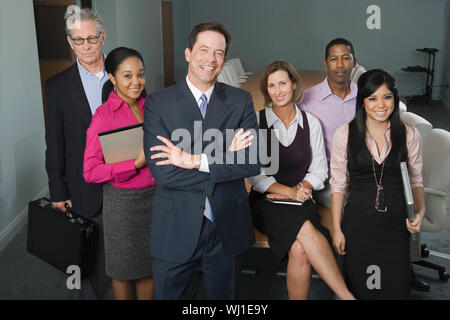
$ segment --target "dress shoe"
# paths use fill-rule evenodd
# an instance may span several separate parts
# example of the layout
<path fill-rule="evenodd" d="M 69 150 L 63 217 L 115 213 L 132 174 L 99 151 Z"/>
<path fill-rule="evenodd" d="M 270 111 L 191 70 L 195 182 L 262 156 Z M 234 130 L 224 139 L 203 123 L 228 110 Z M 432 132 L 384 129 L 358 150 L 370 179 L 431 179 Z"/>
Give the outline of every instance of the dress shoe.
<path fill-rule="evenodd" d="M 430 286 L 429 284 L 415 277 L 411 280 L 411 289 L 423 292 L 429 292 L 431 287 Z"/>

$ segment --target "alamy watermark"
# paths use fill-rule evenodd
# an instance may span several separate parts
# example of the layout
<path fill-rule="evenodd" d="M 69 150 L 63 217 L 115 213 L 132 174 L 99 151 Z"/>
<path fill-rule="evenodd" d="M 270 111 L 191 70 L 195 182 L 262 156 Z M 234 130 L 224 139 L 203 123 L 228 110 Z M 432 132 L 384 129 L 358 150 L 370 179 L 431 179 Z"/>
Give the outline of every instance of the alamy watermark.
<path fill-rule="evenodd" d="M 366 284 L 368 289 L 371 290 L 377 289 L 381 289 L 381 270 L 379 266 L 377 265 L 371 265 L 367 267 L 366 272 L 366 273 L 371 275 L 367 278 Z"/>
<path fill-rule="evenodd" d="M 79 266 L 77 265 L 70 265 L 69 267 L 68 265 L 66 272 L 69 276 L 66 282 L 66 285 L 69 290 L 77 289 L 80 290 L 81 288 L 81 270 Z"/>
<path fill-rule="evenodd" d="M 366 23 L 366 25 L 369 30 L 372 30 L 377 29 L 377 30 L 381 29 L 381 10 L 379 6 L 377 5 L 369 5 L 367 8 L 366 13 L 371 15 L 367 18 Z"/>
<path fill-rule="evenodd" d="M 231 129 L 220 130 L 215 128 L 208 129 L 203 132 L 202 125 L 202 121 L 194 121 L 194 127 L 193 138 L 189 130 L 182 128 L 177 129 L 172 132 L 170 140 L 174 142 L 178 148 L 188 153 L 199 154 L 206 154 L 208 159 L 209 164 L 260 164 L 264 166 L 264 175 L 274 175 L 278 172 L 279 166 L 279 154 L 278 141 L 275 130 L 260 129 L 257 131 L 253 129 L 248 129 L 253 137 L 252 144 L 248 147 L 235 152 L 228 151 L 237 130 Z M 202 147 L 204 142 L 209 142 L 203 149 Z M 270 139 L 270 155 L 269 153 L 268 142 Z"/>

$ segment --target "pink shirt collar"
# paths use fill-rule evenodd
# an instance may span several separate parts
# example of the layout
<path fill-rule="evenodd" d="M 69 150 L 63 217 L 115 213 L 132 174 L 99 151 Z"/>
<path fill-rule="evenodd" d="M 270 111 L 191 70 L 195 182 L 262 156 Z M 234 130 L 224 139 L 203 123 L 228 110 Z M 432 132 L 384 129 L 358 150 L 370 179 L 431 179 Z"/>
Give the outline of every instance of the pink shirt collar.
<path fill-rule="evenodd" d="M 329 97 L 329 96 L 334 95 L 328 83 L 328 77 L 327 77 L 318 85 L 320 88 L 320 92 L 322 101 Z M 355 83 L 350 80 L 350 93 L 345 97 L 344 101 L 350 100 L 351 99 L 356 98 L 357 94 L 357 87 Z"/>
<path fill-rule="evenodd" d="M 120 98 L 114 91 L 111 91 L 107 101 L 108 101 L 111 111 L 116 112 L 120 107 L 124 105 L 127 107 L 129 107 L 127 103 Z M 139 97 L 138 100 L 142 110 L 145 100 L 143 97 Z"/>

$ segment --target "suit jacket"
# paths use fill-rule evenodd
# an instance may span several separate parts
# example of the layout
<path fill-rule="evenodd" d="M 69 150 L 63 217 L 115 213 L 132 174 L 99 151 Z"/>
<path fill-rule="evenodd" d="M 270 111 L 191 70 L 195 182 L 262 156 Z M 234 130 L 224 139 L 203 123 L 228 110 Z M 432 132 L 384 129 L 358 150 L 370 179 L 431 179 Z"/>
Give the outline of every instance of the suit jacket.
<path fill-rule="evenodd" d="M 46 153 L 46 168 L 49 180 L 50 197 L 52 201 L 72 200 L 74 212 L 89 217 L 95 216 L 100 211 L 102 203 L 102 184 L 86 183 L 82 175 L 83 171 L 83 161 L 86 139 L 86 131 L 90 124 L 92 116 L 90 108 L 81 80 L 77 64 L 75 62 L 72 66 L 46 81 L 45 90 L 47 100 L 46 115 L 46 132 L 45 137 L 47 146 Z"/>
<path fill-rule="evenodd" d="M 245 164 L 209 164 L 209 174 L 195 169 L 187 170 L 170 165 L 166 166 L 155 166 L 158 159 L 150 160 L 151 146 L 164 144 L 155 137 L 160 134 L 176 143 L 180 142 L 170 138 L 175 129 L 185 128 L 194 138 L 194 121 L 203 121 L 202 132 L 213 127 L 223 132 L 227 129 L 254 129 L 258 134 L 258 127 L 251 97 L 248 92 L 217 82 L 209 102 L 205 118 L 203 119 L 196 101 L 185 80 L 177 84 L 148 96 L 144 109 L 144 148 L 148 164 L 157 185 L 153 201 L 151 237 L 151 251 L 153 256 L 165 260 L 180 263 L 188 261 L 197 246 L 201 230 L 205 205 L 205 196 L 208 196 L 214 216 L 217 232 L 226 253 L 234 257 L 247 249 L 255 242 L 244 177 L 258 175 L 260 171 L 260 163 L 250 164 L 247 160 Z M 194 142 L 201 143 L 204 149 L 207 144 L 197 135 L 190 144 L 191 152 L 195 151 Z M 235 155 L 224 147 L 224 153 L 217 152 L 215 156 L 223 159 Z M 248 148 L 244 151 L 248 157 Z"/>

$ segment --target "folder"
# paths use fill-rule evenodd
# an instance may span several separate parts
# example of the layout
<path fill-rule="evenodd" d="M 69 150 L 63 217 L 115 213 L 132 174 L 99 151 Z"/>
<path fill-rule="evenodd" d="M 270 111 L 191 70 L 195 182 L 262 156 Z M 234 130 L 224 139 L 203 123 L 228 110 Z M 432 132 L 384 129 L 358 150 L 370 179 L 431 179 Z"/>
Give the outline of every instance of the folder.
<path fill-rule="evenodd" d="M 404 190 L 405 199 L 406 203 L 406 207 L 409 221 L 411 222 L 413 221 L 415 216 L 413 196 L 411 186 L 408 172 L 406 162 L 401 162 L 400 165 Z M 416 239 L 416 234 L 412 233 L 414 234 L 411 234 L 412 240 L 415 241 Z"/>
<path fill-rule="evenodd" d="M 139 154 L 143 149 L 143 122 L 135 125 L 127 126 L 108 131 L 101 132 L 98 134 L 104 157 L 105 163 L 110 164 L 133 159 L 133 160 L 137 158 Z"/>
<path fill-rule="evenodd" d="M 299 206 L 303 205 L 303 202 L 293 201 L 295 200 L 277 200 L 271 199 L 266 197 L 265 199 L 270 202 L 276 204 L 281 204 L 294 205 Z"/>

